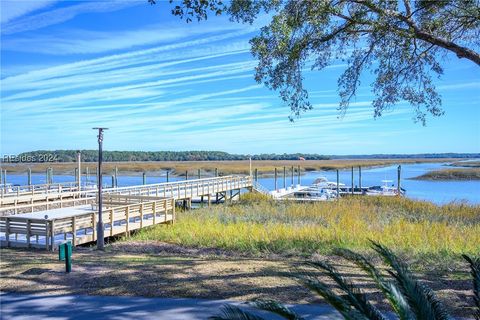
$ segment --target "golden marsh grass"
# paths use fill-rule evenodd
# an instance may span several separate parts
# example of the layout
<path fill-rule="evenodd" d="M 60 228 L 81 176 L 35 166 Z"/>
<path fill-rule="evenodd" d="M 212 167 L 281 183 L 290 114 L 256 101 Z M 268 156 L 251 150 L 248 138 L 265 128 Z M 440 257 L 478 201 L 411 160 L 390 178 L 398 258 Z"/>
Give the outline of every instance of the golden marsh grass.
<path fill-rule="evenodd" d="M 158 226 L 143 230 L 134 236 L 138 240 L 156 240 L 196 247 L 210 247 L 255 254 L 263 252 L 290 255 L 330 254 L 334 248 L 341 247 L 362 251 L 369 250 L 369 238 L 388 246 L 397 252 L 415 256 L 444 257 L 457 257 L 463 253 L 477 256 L 480 251 L 480 206 L 476 206 L 459 203 L 438 206 L 428 202 L 415 201 L 403 198 L 366 197 L 346 198 L 336 202 L 308 203 L 295 203 L 275 202 L 254 194 L 247 194 L 241 202 L 233 205 L 221 205 L 179 213 L 177 222 L 173 227 Z"/>

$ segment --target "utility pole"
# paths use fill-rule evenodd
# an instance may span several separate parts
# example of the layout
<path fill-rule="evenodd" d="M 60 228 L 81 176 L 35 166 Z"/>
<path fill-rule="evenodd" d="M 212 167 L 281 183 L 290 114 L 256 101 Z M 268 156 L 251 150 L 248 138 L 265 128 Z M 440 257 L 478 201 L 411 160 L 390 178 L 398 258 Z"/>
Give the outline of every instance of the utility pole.
<path fill-rule="evenodd" d="M 104 250 L 104 229 L 102 215 L 103 206 L 102 191 L 102 170 L 103 152 L 102 147 L 103 149 L 103 131 L 109 128 L 105 128 L 97 127 L 92 129 L 98 130 L 98 147 L 99 145 L 98 154 L 98 196 L 98 212 L 97 235 L 97 250 Z"/>

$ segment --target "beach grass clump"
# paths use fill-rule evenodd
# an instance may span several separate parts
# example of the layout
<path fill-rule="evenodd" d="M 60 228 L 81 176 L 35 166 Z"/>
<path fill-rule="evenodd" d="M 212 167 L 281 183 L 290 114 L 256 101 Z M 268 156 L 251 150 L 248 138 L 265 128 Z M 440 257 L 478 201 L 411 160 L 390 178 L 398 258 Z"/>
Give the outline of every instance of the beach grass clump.
<path fill-rule="evenodd" d="M 213 206 L 179 213 L 176 223 L 172 226 L 159 225 L 142 230 L 134 236 L 138 240 L 158 240 L 186 246 L 216 248 L 252 254 L 271 253 L 287 255 L 309 256 L 313 254 L 331 254 L 337 247 L 360 251 L 368 250 L 371 240 L 381 243 L 400 253 L 404 252 L 410 255 L 437 257 L 457 257 L 461 254 L 478 254 L 480 250 L 480 206 L 461 203 L 453 203 L 441 206 L 422 201 L 417 201 L 396 197 L 360 197 L 344 198 L 339 201 L 310 203 L 278 202 L 258 194 L 246 194 L 239 203 Z"/>

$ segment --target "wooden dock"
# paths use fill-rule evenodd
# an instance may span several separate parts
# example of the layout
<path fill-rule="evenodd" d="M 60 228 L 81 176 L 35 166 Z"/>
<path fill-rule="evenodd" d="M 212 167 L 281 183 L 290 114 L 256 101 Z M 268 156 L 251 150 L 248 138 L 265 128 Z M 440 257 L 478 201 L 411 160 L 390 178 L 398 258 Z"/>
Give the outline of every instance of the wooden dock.
<path fill-rule="evenodd" d="M 18 189 L 14 191 L 17 196 L 5 193 L 3 199 L 10 199 L 0 205 L 0 246 L 5 247 L 15 247 L 42 248 L 48 250 L 55 250 L 59 244 L 66 240 L 71 240 L 74 246 L 96 241 L 96 224 L 98 220 L 97 193 L 91 190 L 80 191 L 60 188 L 53 192 L 51 188 L 34 188 L 23 193 Z M 206 198 L 208 203 L 221 200 L 226 201 L 239 194 L 241 189 L 253 189 L 251 176 L 227 176 L 138 186 L 105 189 L 102 193 L 103 197 L 103 221 L 105 228 L 105 238 L 121 234 L 128 234 L 132 231 L 156 224 L 166 224 L 175 222 L 175 204 L 181 200 L 185 206 L 191 205 L 193 198 Z M 32 196 L 29 201 L 22 202 L 17 200 Z"/>

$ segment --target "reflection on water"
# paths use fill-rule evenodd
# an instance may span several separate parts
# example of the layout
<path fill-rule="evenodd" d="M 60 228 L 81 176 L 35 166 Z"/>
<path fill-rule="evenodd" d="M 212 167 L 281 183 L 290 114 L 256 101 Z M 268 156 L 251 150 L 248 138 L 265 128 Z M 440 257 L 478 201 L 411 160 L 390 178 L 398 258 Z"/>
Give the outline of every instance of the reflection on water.
<path fill-rule="evenodd" d="M 430 170 L 441 169 L 446 163 L 423 163 L 421 164 L 410 164 L 402 165 L 402 179 L 401 184 L 407 191 L 406 196 L 411 198 L 431 201 L 438 204 L 442 204 L 454 201 L 467 201 L 473 204 L 480 204 L 480 181 L 436 181 L 414 180 L 409 179 L 423 174 Z M 391 184 L 397 185 L 397 165 L 385 167 L 366 169 L 362 169 L 362 186 L 382 185 L 382 180 L 392 180 Z M 301 185 L 309 185 L 318 177 L 323 176 L 332 181 L 336 181 L 336 171 L 322 171 L 318 172 L 309 172 L 301 176 Z M 118 176 L 118 186 L 142 185 L 143 181 L 142 174 L 138 172 L 138 175 Z M 27 174 L 20 175 L 8 175 L 8 183 L 23 185 L 27 183 Z M 342 170 L 340 173 L 340 182 L 350 186 L 351 184 L 351 170 Z M 259 182 L 268 189 L 274 190 L 274 177 L 267 178 L 259 178 Z M 62 175 L 56 175 L 53 182 L 70 182 L 75 180 L 74 176 Z M 165 176 L 147 176 L 147 183 L 158 183 L 167 181 Z M 37 184 L 45 183 L 45 174 L 32 174 L 32 183 Z M 283 170 L 282 168 L 277 182 L 278 188 L 283 187 Z M 354 185 L 358 187 L 358 168 L 354 168 Z M 103 179 L 105 186 L 111 186 L 111 177 L 107 176 Z M 290 187 L 291 181 L 291 175 L 287 167 L 287 174 L 286 185 Z M 183 178 L 169 176 L 171 181 L 183 180 Z M 95 177 L 91 176 L 89 181 L 94 182 Z M 293 183 L 297 184 L 297 178 L 295 175 Z"/>

